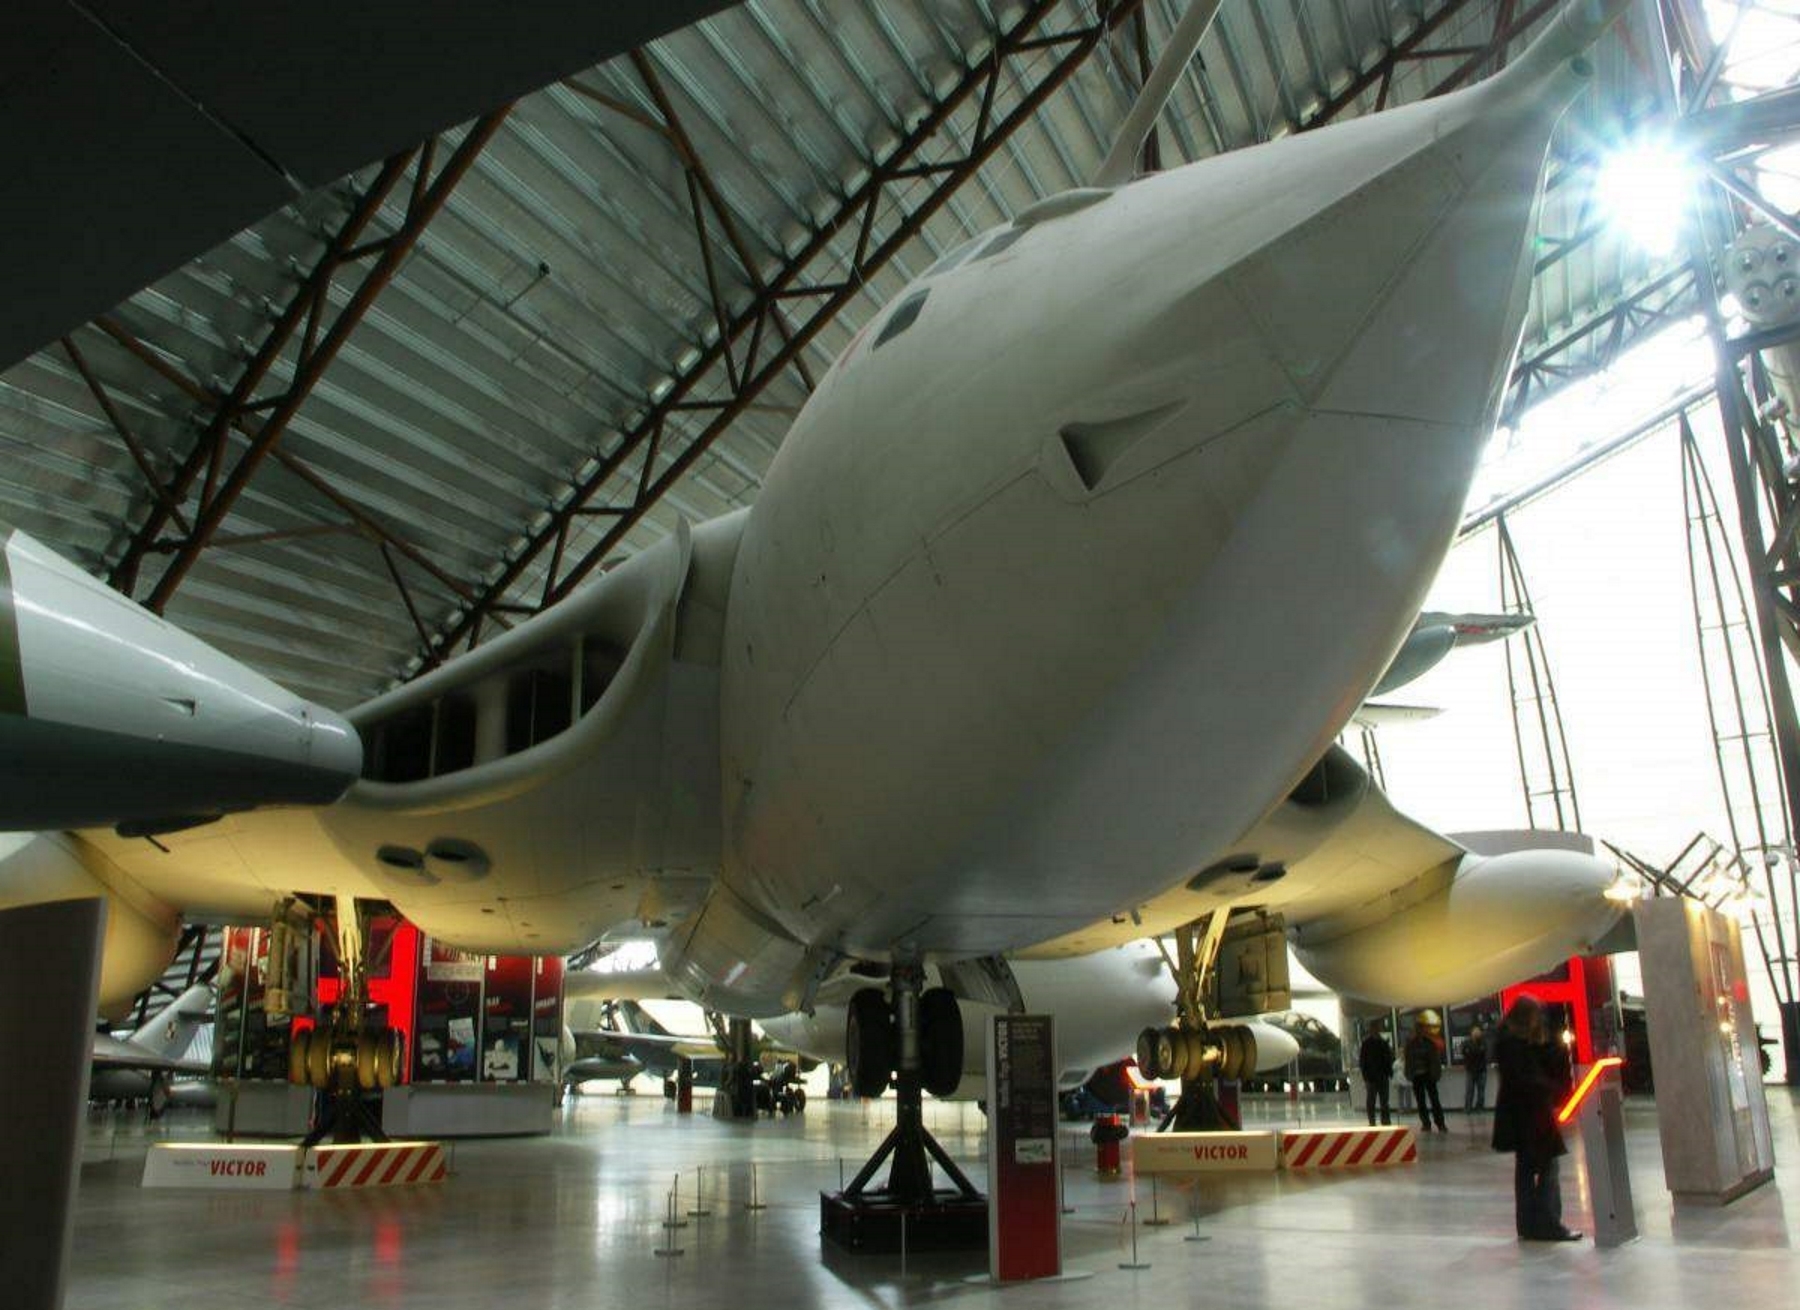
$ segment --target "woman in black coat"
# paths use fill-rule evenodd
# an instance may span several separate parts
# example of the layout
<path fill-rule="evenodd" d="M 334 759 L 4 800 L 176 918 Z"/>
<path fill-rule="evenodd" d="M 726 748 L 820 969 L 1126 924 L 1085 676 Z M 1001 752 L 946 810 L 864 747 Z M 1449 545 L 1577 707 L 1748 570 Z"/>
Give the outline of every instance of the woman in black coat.
<path fill-rule="evenodd" d="M 1493 1149 L 1515 1154 L 1515 1205 L 1518 1237 L 1526 1241 L 1574 1241 L 1583 1235 L 1562 1225 L 1558 1159 L 1567 1152 L 1555 1116 L 1559 1102 L 1566 1096 L 1569 1085 L 1568 1063 L 1562 1051 L 1550 1040 L 1542 1004 L 1528 996 L 1521 996 L 1506 1014 L 1493 1053 L 1501 1081 L 1495 1107 Z"/>

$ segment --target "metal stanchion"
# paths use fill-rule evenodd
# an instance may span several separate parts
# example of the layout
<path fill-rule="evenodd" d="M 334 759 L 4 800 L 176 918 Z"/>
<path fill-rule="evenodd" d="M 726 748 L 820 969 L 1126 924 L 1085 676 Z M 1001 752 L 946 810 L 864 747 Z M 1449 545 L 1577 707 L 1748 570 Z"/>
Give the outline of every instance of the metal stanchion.
<path fill-rule="evenodd" d="M 750 1168 L 751 1185 L 750 1190 L 750 1198 L 745 1207 L 747 1211 L 761 1211 L 768 1207 L 759 1200 L 757 1165 L 752 1161 Z"/>
<path fill-rule="evenodd" d="M 687 1225 L 676 1218 L 676 1194 L 672 1190 L 667 1197 L 667 1216 L 662 1226 L 670 1231 Z M 675 1244 L 676 1239 L 672 1236 L 667 1239 L 669 1245 L 653 1248 L 653 1254 L 658 1257 L 676 1257 L 684 1254 L 684 1249 Z"/>
<path fill-rule="evenodd" d="M 1120 1262 L 1118 1267 L 1123 1270 L 1143 1270 L 1151 1267 L 1149 1262 L 1140 1261 L 1138 1255 L 1136 1202 L 1133 1200 L 1128 1203 L 1126 1218 L 1130 1225 L 1131 1258 L 1130 1262 Z"/>
<path fill-rule="evenodd" d="M 1193 1224 L 1193 1233 L 1184 1236 L 1184 1242 L 1193 1243 L 1204 1242 L 1211 1239 L 1207 1236 L 1202 1234 L 1200 1230 L 1200 1208 L 1198 1202 L 1198 1183 L 1190 1190 L 1189 1203 Z"/>
<path fill-rule="evenodd" d="M 706 1205 L 704 1197 L 704 1166 L 696 1166 L 695 1206 L 686 1212 L 689 1217 L 710 1217 L 712 1212 Z"/>
<path fill-rule="evenodd" d="M 679 1188 L 679 1173 L 675 1173 L 674 1182 L 669 1195 L 669 1211 L 668 1216 L 663 1225 L 666 1229 L 678 1229 L 688 1227 L 687 1221 L 677 1217 Z"/>
<path fill-rule="evenodd" d="M 1159 1176 L 1152 1173 L 1152 1217 L 1143 1223 L 1148 1227 L 1156 1227 L 1167 1226 L 1171 1221 L 1160 1216 L 1159 1203 Z"/>

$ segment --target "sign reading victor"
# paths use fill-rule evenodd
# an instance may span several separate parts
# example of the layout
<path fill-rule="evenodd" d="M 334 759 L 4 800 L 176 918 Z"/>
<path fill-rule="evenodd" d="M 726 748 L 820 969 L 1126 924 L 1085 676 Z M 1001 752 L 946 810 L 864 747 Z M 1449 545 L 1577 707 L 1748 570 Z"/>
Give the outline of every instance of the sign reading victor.
<path fill-rule="evenodd" d="M 1060 1272 L 1060 1171 L 1057 1153 L 1057 1068 L 1052 1016 L 1001 1014 L 992 1019 L 988 1037 L 990 1273 L 997 1283 L 1057 1276 Z"/>

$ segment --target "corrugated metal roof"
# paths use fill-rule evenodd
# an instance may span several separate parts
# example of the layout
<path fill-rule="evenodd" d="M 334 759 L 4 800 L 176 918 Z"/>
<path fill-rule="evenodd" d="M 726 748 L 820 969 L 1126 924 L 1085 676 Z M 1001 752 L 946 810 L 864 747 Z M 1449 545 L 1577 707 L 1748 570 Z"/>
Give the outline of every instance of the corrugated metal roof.
<path fill-rule="evenodd" d="M 662 393 L 719 335 L 683 162 L 666 137 L 637 119 L 657 117 L 654 93 L 626 57 L 521 100 L 300 410 L 280 445 L 286 462 L 266 461 L 168 606 L 168 617 L 301 692 L 341 707 L 413 670 L 422 644 L 389 567 L 399 570 L 425 628 L 444 626 L 462 602 L 454 589 L 346 518 L 316 487 L 320 480 L 463 590 L 488 582 Z M 717 190 L 759 278 L 792 256 L 950 85 L 980 66 L 1024 4 L 965 0 L 757 0 L 655 43 L 647 61 Z M 1410 59 L 1354 97 L 1347 114 L 1415 99 L 1461 68 L 1493 36 L 1497 15 L 1530 16 L 1551 6 L 1481 0 L 1228 0 L 1158 133 L 1165 166 L 1244 146 L 1305 124 L 1424 24 L 1437 57 Z M 0 515 L 100 573 L 115 564 L 153 501 L 143 478 L 65 351 L 51 346 L 0 376 Z M 373 167 L 304 198 L 133 297 L 112 316 L 172 366 L 214 392 L 227 391 L 333 230 L 376 174 Z M 1044 196 L 1083 183 L 1103 155 L 1140 74 L 1135 30 L 1124 24 L 801 354 L 815 377 L 882 303 L 944 251 Z M 1582 158 L 1649 94 L 1625 42 L 1613 38 L 1600 54 L 1600 90 L 1575 113 L 1557 148 L 1566 160 L 1550 192 L 1527 342 L 1548 340 L 1661 272 L 1595 225 Z M 767 389 L 617 547 L 629 552 L 669 531 L 678 516 L 703 520 L 750 501 L 807 387 L 792 369 Z M 86 328 L 73 341 L 164 478 L 197 442 L 204 419 L 188 395 L 98 329 Z M 742 306 L 755 288 L 705 202 L 712 272 L 728 306 Z M 1050 45 L 1008 61 L 994 103 L 1003 110 L 1060 54 Z M 967 147 L 977 128 L 978 98 L 962 106 L 930 161 Z M 1049 35 L 1094 23 L 1091 0 L 1062 0 L 1040 26 Z M 1154 56 L 1182 8 L 1171 0 L 1147 0 L 1147 48 Z M 565 543 L 571 560 L 599 541 L 613 520 L 598 514 L 582 518 Z M 630 499 L 640 469 L 627 462 L 594 503 Z M 665 450 L 706 424 L 702 410 L 671 415 Z M 507 595 L 528 606 L 545 588 L 541 558 Z M 829 243 L 826 261 L 855 263 L 854 223 Z M 892 224 L 917 178 L 890 187 L 878 225 Z M 398 228 L 407 196 L 399 187 L 372 230 Z M 347 303 L 357 280 L 346 272 L 333 283 L 333 304 Z M 689 394 L 724 394 L 722 366 Z M 272 377 L 291 375 L 298 347 L 291 343 Z M 162 567 L 153 555 L 137 588 L 141 596 Z"/>

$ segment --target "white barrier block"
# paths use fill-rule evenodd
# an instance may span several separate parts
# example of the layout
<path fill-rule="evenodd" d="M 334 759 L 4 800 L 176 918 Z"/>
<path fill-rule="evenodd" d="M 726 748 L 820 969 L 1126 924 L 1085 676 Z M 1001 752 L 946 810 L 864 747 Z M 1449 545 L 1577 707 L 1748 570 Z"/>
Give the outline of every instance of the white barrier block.
<path fill-rule="evenodd" d="M 142 1187 L 205 1188 L 227 1190 L 290 1190 L 298 1186 L 301 1151 L 297 1145 L 279 1144 L 157 1143 L 148 1148 Z"/>
<path fill-rule="evenodd" d="M 1269 1172 L 1277 1167 L 1276 1133 L 1268 1131 L 1241 1131 L 1237 1132 L 1162 1133 L 1139 1135 L 1130 1139 L 1135 1170 L 1141 1173 Z"/>

